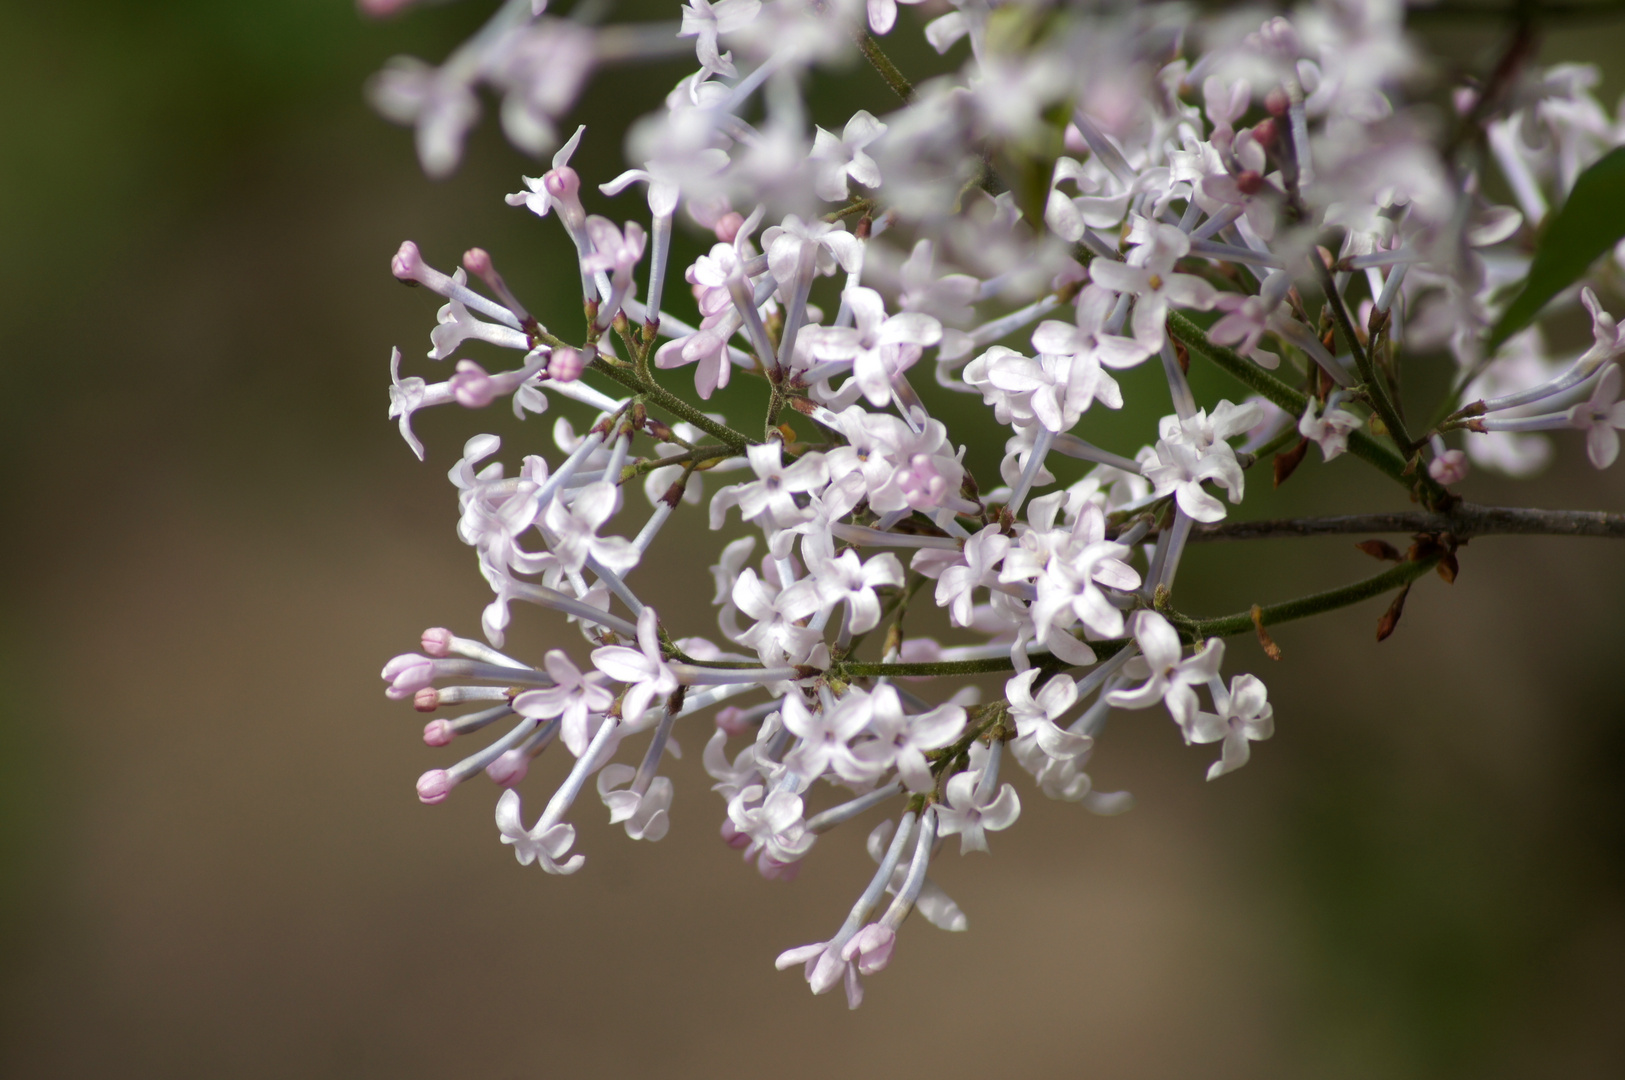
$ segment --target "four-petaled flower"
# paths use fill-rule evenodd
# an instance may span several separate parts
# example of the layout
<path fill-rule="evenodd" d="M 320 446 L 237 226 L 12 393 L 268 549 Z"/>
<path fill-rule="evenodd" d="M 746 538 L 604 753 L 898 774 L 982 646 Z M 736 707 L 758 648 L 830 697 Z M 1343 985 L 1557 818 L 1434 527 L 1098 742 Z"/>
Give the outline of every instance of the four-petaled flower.
<path fill-rule="evenodd" d="M 572 874 L 584 864 L 585 857 L 577 852 L 564 862 L 559 861 L 572 847 L 575 835 L 574 827 L 566 823 L 546 825 L 546 814 L 530 831 L 524 828 L 521 818 L 521 801 L 518 793 L 510 788 L 501 793 L 496 806 L 495 818 L 502 843 L 512 845 L 518 862 L 524 866 L 536 861 L 549 874 Z"/>
<path fill-rule="evenodd" d="M 621 715 L 628 724 L 636 724 L 651 702 L 674 692 L 678 685 L 677 678 L 663 658 L 658 637 L 658 617 L 652 607 L 645 607 L 638 619 L 638 649 L 618 645 L 596 648 L 591 655 L 595 667 L 613 680 L 629 684 L 622 701 Z"/>
<path fill-rule="evenodd" d="M 1174 272 L 1175 264 L 1190 252 L 1190 239 L 1175 226 L 1145 220 L 1144 228 L 1149 238 L 1131 252 L 1127 262 L 1121 263 L 1106 259 L 1097 259 L 1090 265 L 1090 276 L 1095 283 L 1116 293 L 1133 295 L 1136 299 L 1132 318 L 1133 336 L 1144 346 L 1154 351 L 1160 349 L 1165 341 L 1167 313 L 1170 305 L 1188 309 L 1207 310 L 1215 306 L 1219 293 L 1210 283 L 1194 275 Z"/>
<path fill-rule="evenodd" d="M 1215 678 L 1212 688 L 1216 712 L 1198 711 L 1185 730 L 1189 742 L 1208 743 L 1222 740 L 1221 759 L 1210 766 L 1206 778 L 1210 780 L 1244 766 L 1250 758 L 1249 742 L 1269 739 L 1274 731 L 1272 706 L 1267 702 L 1267 691 L 1262 681 L 1249 674 L 1241 674 L 1232 679 L 1227 693 Z"/>
<path fill-rule="evenodd" d="M 960 834 L 962 855 L 972 850 L 989 851 L 985 832 L 1002 830 L 1014 824 L 1020 813 L 1020 800 L 1013 786 L 1008 783 L 1003 784 L 997 794 L 981 795 L 977 790 L 983 774 L 979 771 L 967 771 L 956 774 L 945 787 L 946 805 L 939 805 L 938 833 L 942 836 Z"/>
<path fill-rule="evenodd" d="M 1132 677 L 1144 677 L 1145 683 L 1131 690 L 1113 690 L 1106 697 L 1114 708 L 1143 709 L 1164 701 L 1176 723 L 1187 730 L 1199 708 L 1195 688 L 1217 677 L 1224 651 L 1224 642 L 1219 639 L 1210 639 L 1192 656 L 1182 659 L 1182 646 L 1177 633 L 1163 616 L 1151 610 L 1140 610 L 1131 619 L 1131 631 L 1141 654 L 1125 664 L 1124 672 Z"/>

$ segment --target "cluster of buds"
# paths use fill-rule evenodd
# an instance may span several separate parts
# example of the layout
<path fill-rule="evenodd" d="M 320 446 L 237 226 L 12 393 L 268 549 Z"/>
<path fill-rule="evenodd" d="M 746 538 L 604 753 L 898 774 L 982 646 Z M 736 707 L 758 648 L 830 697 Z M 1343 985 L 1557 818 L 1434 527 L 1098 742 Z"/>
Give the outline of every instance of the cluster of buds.
<path fill-rule="evenodd" d="M 866 841 L 879 869 L 831 938 L 781 954 L 820 993 L 843 984 L 852 1006 L 889 959 L 908 915 L 959 931 L 968 919 L 928 875 L 952 836 L 967 854 L 1019 818 L 1018 773 L 1032 790 L 1109 816 L 1129 808 L 1129 794 L 1098 790 L 1087 769 L 1109 711 L 1164 708 L 1187 744 L 1221 744 L 1209 780 L 1240 768 L 1274 724 L 1265 684 L 1253 673 L 1222 678 L 1226 636 L 1251 632 L 1278 658 L 1264 626 L 1406 588 L 1433 568 L 1453 581 L 1458 540 L 1491 529 L 1450 491 L 1473 463 L 1523 476 L 1546 463 L 1553 429 L 1579 429 L 1596 468 L 1617 457 L 1624 335 L 1589 286 L 1577 292 L 1594 321 L 1595 345 L 1568 363 L 1549 358 L 1536 328 L 1487 349 L 1511 284 L 1528 275 L 1530 241 L 1588 164 L 1625 139 L 1578 74 L 1498 64 L 1492 83 L 1458 87 L 1456 131 L 1441 135 L 1406 94 L 1438 77 L 1408 35 L 1396 0 L 1324 0 L 1247 26 L 1173 5 L 954 2 L 922 28 L 945 73 L 913 86 L 876 41 L 900 27 L 892 0 L 692 0 L 678 25 L 610 26 L 511 0 L 441 67 L 399 60 L 373 86 L 381 110 L 414 126 L 430 174 L 454 168 L 484 85 L 502 94 L 505 130 L 525 150 L 547 152 L 586 75 L 599 66 L 692 52 L 698 66 L 625 139 L 637 167 L 599 185 L 611 197 L 642 184 L 649 224 L 588 214 L 572 158 L 586 132 L 579 128 L 508 204 L 560 222 L 574 248 L 585 318 L 579 329 L 548 329 L 514 295 L 486 252 L 472 248 L 449 275 L 403 243 L 392 272 L 443 297 L 428 357 L 444 363 L 473 345 L 520 354 L 498 372 L 466 357 L 439 383 L 402 375 L 399 349 L 391 357 L 390 415 L 420 458 L 412 417 L 427 406 L 483 407 L 506 397 L 521 420 L 561 397 L 593 415 L 584 432 L 558 418 L 551 453 L 529 453 L 510 476 L 496 434 L 473 437 L 452 469 L 458 527 L 492 593 L 477 641 L 437 627 L 383 669 L 389 694 L 428 714 L 466 702 L 474 711 L 428 721 L 424 742 L 440 748 L 501 721 L 503 734 L 417 782 L 421 801 L 436 804 L 482 772 L 499 787 L 497 830 L 521 863 L 568 875 L 584 865 L 568 816 L 588 784 L 631 839 L 657 841 L 669 831 L 675 790 L 661 769 L 680 719 L 710 724 L 704 762 L 723 805 L 721 836 L 768 878 L 792 879 L 823 834 L 872 811 L 892 809 Z M 1326 461 L 1348 452 L 1397 480 L 1432 525 L 1407 554 L 1370 540 L 1395 566 L 1340 590 L 1206 621 L 1178 611 L 1176 579 L 1188 543 L 1224 533 L 1252 466 L 1272 456 L 1279 484 L 1315 444 Z M 716 532 L 714 624 L 664 618 L 639 596 L 636 572 L 681 507 L 703 505 Z M 859 49 L 899 95 L 895 110 L 857 111 L 839 133 L 808 127 L 803 89 Z M 1098 410 L 1125 407 L 1120 372 L 1159 368 L 1170 408 L 1137 448 L 1106 449 L 1080 436 Z M 1407 354 L 1444 348 L 1460 376 L 1430 427 L 1404 415 L 1399 373 Z M 501 652 L 515 600 L 574 622 L 582 646 L 526 661 Z M 679 211 L 714 244 L 682 272 L 693 310 L 669 311 L 666 275 Z M 518 788 L 534 760 L 556 742 L 570 761 L 537 820 L 528 827 Z M 742 425 L 700 406 L 736 377 L 757 386 L 762 416 Z M 1237 378 L 1237 400 L 1199 402 L 1186 375 L 1195 357 Z M 931 409 L 954 392 L 980 402 L 983 431 L 952 431 Z M 965 443 L 996 429 L 1005 442 L 997 478 L 971 475 Z M 907 626 L 928 596 L 964 644 L 944 644 Z M 1493 175 L 1515 191 L 1519 207 L 1495 206 L 1481 193 Z M 1004 682 L 988 701 L 965 677 L 993 674 Z"/>

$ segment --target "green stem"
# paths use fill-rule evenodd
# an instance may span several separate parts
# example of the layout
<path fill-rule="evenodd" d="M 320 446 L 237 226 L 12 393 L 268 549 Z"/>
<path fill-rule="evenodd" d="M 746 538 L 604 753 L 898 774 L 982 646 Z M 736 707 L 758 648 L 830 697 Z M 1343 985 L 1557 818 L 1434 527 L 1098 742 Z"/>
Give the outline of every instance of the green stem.
<path fill-rule="evenodd" d="M 730 446 L 701 446 L 682 453 L 663 458 L 637 462 L 624 468 L 619 479 L 621 483 L 665 467 L 690 463 L 696 464 L 713 459 L 738 455 L 738 451 Z"/>
<path fill-rule="evenodd" d="M 867 31 L 860 28 L 854 31 L 853 37 L 859 49 L 888 85 L 905 103 L 912 101 L 915 93 L 912 85 L 885 53 Z"/>
<path fill-rule="evenodd" d="M 643 380 L 635 372 L 608 364 L 600 357 L 595 357 L 591 366 L 593 370 L 605 375 L 633 391 L 644 394 L 648 401 L 726 443 L 738 453 L 755 442 L 746 436 L 715 421 L 657 384 Z"/>
<path fill-rule="evenodd" d="M 1348 344 L 1374 407 L 1403 455 L 1409 456 L 1415 449 L 1406 427 L 1394 403 L 1390 400 L 1386 385 L 1378 376 L 1369 352 L 1360 342 L 1343 298 L 1337 289 L 1332 273 L 1316 253 L 1312 253 L 1311 260 L 1317 269 L 1320 282 L 1335 321 Z"/>
<path fill-rule="evenodd" d="M 1306 396 L 1230 349 L 1213 344 L 1196 324 L 1179 312 L 1170 312 L 1168 322 L 1169 331 L 1190 349 L 1201 354 L 1220 368 L 1293 416 L 1301 416 L 1309 403 Z M 1413 475 L 1407 471 L 1407 462 L 1395 449 L 1363 431 L 1356 430 L 1349 434 L 1348 451 L 1408 487 L 1420 482 L 1428 492 L 1433 502 L 1445 493 L 1429 477 Z"/>
<path fill-rule="evenodd" d="M 1260 620 L 1265 625 L 1294 621 L 1359 603 L 1415 581 L 1436 566 L 1441 556 L 1437 554 L 1400 564 L 1370 578 L 1343 587 L 1260 608 Z M 931 663 L 854 663 L 840 665 L 840 673 L 847 677 L 963 676 L 1014 671 L 1014 666 L 1007 656 L 978 660 Z M 1214 637 L 1224 637 L 1257 631 L 1251 609 L 1245 612 L 1207 620 L 1194 620 L 1176 615 L 1170 620 L 1188 636 L 1198 640 Z M 1128 637 L 1088 642 L 1100 660 L 1110 658 L 1131 642 Z M 1050 654 L 1033 654 L 1030 658 L 1034 666 L 1067 667 Z"/>

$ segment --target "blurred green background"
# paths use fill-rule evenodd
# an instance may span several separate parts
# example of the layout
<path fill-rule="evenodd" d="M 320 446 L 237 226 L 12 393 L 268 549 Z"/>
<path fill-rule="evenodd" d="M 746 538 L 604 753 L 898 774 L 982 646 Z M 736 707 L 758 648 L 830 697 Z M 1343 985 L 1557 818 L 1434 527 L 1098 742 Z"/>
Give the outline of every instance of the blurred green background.
<path fill-rule="evenodd" d="M 912 922 L 859 1013 L 771 966 L 780 949 L 828 936 L 868 876 L 861 825 L 826 837 L 795 884 L 764 882 L 715 837 L 722 810 L 697 763 L 706 724 L 684 734 L 672 833 L 661 845 L 632 844 L 589 796 L 575 814 L 588 867 L 568 880 L 519 867 L 496 839 L 483 780 L 430 809 L 413 796 L 417 773 L 446 759 L 419 742 L 420 716 L 382 698 L 376 670 L 432 624 L 474 632 L 487 591 L 452 530 L 456 505 L 443 473 L 472 431 L 501 431 L 510 455 L 548 447 L 552 419 L 440 410 L 420 418 L 430 463 L 418 465 L 384 416 L 389 346 L 399 344 L 418 373 L 437 301 L 390 279 L 387 258 L 409 237 L 439 266 L 482 244 L 547 319 L 566 317 L 572 272 L 555 228 L 501 202 L 535 166 L 502 143 L 488 117 L 452 181 L 424 181 L 405 133 L 368 113 L 360 86 L 393 53 L 441 57 L 489 6 L 463 3 L 369 25 L 343 0 L 0 3 L 0 477 L 7 509 L 0 624 L 0 1074 L 9 1077 L 737 1076 L 1490 1077 L 1625 1075 L 1625 714 L 1619 690 L 1625 557 L 1604 542 L 1485 538 L 1464 551 L 1459 583 L 1421 582 L 1393 639 L 1372 642 L 1380 602 L 1281 630 L 1279 665 L 1237 638 L 1229 666 L 1269 680 L 1279 729 L 1240 774 L 1203 783 L 1211 748 L 1187 749 L 1161 712 L 1116 716 L 1091 769 L 1101 786 L 1135 791 L 1134 812 L 1103 820 L 1024 790 L 1024 817 L 986 856 L 943 856 L 933 873 L 969 913 L 971 933 L 951 936 Z M 1346 540 L 1199 547 L 1187 559 L 1181 606 L 1214 614 L 1371 573 Z M 1401 508 L 1403 494 L 1348 460 L 1307 467 L 1279 493 L 1254 482 L 1245 515 Z M 590 137 L 575 164 L 595 183 L 623 167 L 615 134 L 683 74 L 669 67 L 597 79 L 582 106 Z M 1537 488 L 1472 477 L 1465 491 L 1477 500 L 1625 510 L 1625 469 L 1593 474 L 1572 441 Z M 657 607 L 705 634 L 709 585 L 671 562 L 639 572 Z M 860 69 L 829 81 L 816 118 L 833 127 L 855 107 L 891 108 L 880 81 Z M 1546 58 L 1618 56 L 1620 33 L 1590 25 L 1549 37 Z M 560 640 L 550 620 L 520 611 L 513 646 L 532 656 Z M 1495 36 L 1450 29 L 1445 46 L 1481 64 Z M 708 563 L 717 542 L 693 516 L 674 542 Z M 526 789 L 534 811 L 561 762 L 543 758 Z"/>

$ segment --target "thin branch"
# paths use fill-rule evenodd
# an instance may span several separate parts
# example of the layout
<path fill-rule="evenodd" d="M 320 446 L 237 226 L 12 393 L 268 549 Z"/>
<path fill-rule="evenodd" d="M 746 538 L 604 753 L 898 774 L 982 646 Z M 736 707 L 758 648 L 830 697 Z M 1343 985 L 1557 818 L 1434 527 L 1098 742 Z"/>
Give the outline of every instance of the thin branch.
<path fill-rule="evenodd" d="M 1524 18 L 1534 22 L 1549 24 L 1581 23 L 1596 20 L 1609 20 L 1625 17 L 1625 4 L 1612 0 L 1602 0 L 1598 2 L 1485 4 L 1447 1 L 1433 5 L 1409 7 L 1406 13 L 1406 27 L 1418 27 L 1436 23 L 1458 24 L 1473 21 L 1486 22 Z"/>
<path fill-rule="evenodd" d="M 1331 590 L 1214 619 L 1196 620 L 1175 612 L 1167 612 L 1170 621 L 1192 640 L 1257 632 L 1258 626 L 1293 621 L 1356 604 L 1413 582 L 1437 566 L 1443 553 L 1435 553 L 1416 560 L 1404 562 L 1368 579 Z M 936 663 L 850 663 L 834 665 L 831 670 L 845 678 L 871 677 L 964 676 L 1014 671 L 1014 666 L 1008 657 Z M 1128 637 L 1087 642 L 1099 660 L 1108 659 L 1130 643 Z M 1031 665 L 1063 670 L 1070 667 L 1049 653 L 1030 654 Z"/>
<path fill-rule="evenodd" d="M 912 102 L 914 95 L 913 86 L 890 59 L 866 30 L 859 28 L 853 31 L 853 37 L 859 49 L 888 85 L 905 103 Z"/>
<path fill-rule="evenodd" d="M 1169 332 L 1189 348 L 1202 355 L 1229 374 L 1293 416 L 1302 416 L 1309 401 L 1306 396 L 1232 350 L 1212 343 L 1197 325 L 1181 313 L 1170 311 L 1168 321 Z M 1348 447 L 1350 453 L 1372 465 L 1407 487 L 1421 486 L 1428 505 L 1444 505 L 1453 497 L 1423 472 L 1418 474 L 1392 446 L 1375 438 L 1365 431 L 1357 430 L 1350 433 Z"/>
<path fill-rule="evenodd" d="M 612 365 L 599 357 L 592 360 L 591 369 L 605 375 L 632 390 L 645 395 L 648 403 L 659 407 L 728 444 L 737 452 L 743 452 L 745 447 L 756 441 L 714 420 L 657 384 L 640 378 L 633 370 Z"/>
<path fill-rule="evenodd" d="M 1343 296 L 1337 289 L 1332 273 L 1316 252 L 1312 252 L 1310 258 L 1316 268 L 1321 286 L 1339 329 L 1348 344 L 1367 389 L 1370 400 L 1389 433 L 1404 455 L 1410 455 L 1415 447 L 1395 404 L 1389 397 L 1386 385 L 1379 378 L 1369 352 L 1359 339 Z"/>
<path fill-rule="evenodd" d="M 1448 533 L 1461 540 L 1484 535 L 1544 535 L 1625 539 L 1625 514 L 1589 511 L 1525 509 L 1458 503 L 1447 514 L 1418 511 L 1221 523 L 1196 527 L 1189 538 L 1193 542 L 1380 533 Z"/>
<path fill-rule="evenodd" d="M 696 464 L 715 459 L 738 455 L 739 451 L 734 446 L 702 446 L 693 448 L 685 452 L 663 458 L 640 461 L 624 467 L 617 482 L 623 483 L 636 477 L 670 466 L 686 464 L 692 462 Z"/>

